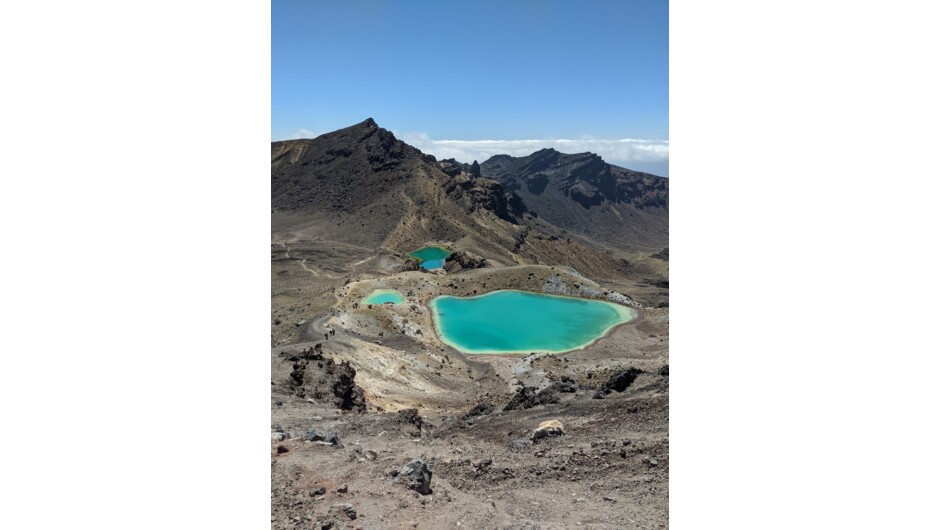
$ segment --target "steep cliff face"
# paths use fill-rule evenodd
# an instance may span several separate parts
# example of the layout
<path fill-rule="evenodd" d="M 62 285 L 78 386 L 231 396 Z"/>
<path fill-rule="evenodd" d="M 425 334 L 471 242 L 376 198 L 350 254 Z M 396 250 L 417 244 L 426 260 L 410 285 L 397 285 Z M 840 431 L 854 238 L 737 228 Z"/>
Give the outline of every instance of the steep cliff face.
<path fill-rule="evenodd" d="M 597 155 L 590 153 L 564 154 L 552 149 L 544 149 L 525 157 L 495 156 L 481 164 L 481 175 L 499 181 L 506 189 L 517 193 L 532 213 L 561 228 L 625 250 L 658 250 L 668 244 L 668 179 L 607 164 Z"/>

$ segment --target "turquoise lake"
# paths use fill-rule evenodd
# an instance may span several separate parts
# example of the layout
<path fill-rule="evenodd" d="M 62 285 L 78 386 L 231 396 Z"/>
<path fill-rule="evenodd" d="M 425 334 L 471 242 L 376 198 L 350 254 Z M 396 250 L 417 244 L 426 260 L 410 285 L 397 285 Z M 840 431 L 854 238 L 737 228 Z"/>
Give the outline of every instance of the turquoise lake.
<path fill-rule="evenodd" d="M 615 326 L 635 319 L 639 313 L 628 307 L 608 302 L 512 290 L 503 290 L 472 297 L 439 296 L 430 302 L 438 334 L 443 342 L 462 352 L 472 354 L 521 353 L 540 352 L 559 353 L 582 348 L 602 337 Z"/>
<path fill-rule="evenodd" d="M 450 252 L 442 247 L 431 246 L 425 247 L 409 253 L 408 255 L 418 260 L 421 268 L 428 269 L 443 268 L 446 257 L 450 255 Z"/>
<path fill-rule="evenodd" d="M 377 289 L 364 299 L 362 303 L 369 304 L 380 304 L 387 303 L 400 304 L 404 302 L 404 297 L 398 290 L 382 289 Z"/>

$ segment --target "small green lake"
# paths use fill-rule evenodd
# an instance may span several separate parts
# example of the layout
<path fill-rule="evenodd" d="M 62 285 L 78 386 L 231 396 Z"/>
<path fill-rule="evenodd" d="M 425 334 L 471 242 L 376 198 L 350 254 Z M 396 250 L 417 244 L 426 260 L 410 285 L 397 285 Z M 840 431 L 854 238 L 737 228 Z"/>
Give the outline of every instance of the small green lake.
<path fill-rule="evenodd" d="M 539 352 L 560 353 L 585 347 L 603 336 L 615 326 L 634 320 L 639 315 L 634 309 L 609 302 L 512 290 L 501 290 L 473 297 L 438 296 L 430 304 L 438 334 L 443 342 L 462 352 L 472 354 L 521 353 Z"/>
<path fill-rule="evenodd" d="M 446 257 L 451 254 L 448 250 L 441 247 L 433 246 L 428 246 L 409 253 L 408 255 L 418 260 L 421 268 L 428 269 L 443 268 Z"/>
<path fill-rule="evenodd" d="M 404 302 L 405 298 L 399 291 L 388 289 L 378 289 L 374 291 L 363 300 L 363 303 L 368 304 L 382 304 L 387 303 L 400 304 Z"/>

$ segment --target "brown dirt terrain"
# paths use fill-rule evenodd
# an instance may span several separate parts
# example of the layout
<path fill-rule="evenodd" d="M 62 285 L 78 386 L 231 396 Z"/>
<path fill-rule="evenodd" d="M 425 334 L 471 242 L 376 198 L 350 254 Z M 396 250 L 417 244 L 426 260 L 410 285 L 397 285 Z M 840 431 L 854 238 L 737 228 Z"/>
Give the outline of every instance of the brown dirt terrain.
<path fill-rule="evenodd" d="M 273 309 L 276 323 L 272 327 L 272 428 L 291 433 L 285 441 L 272 440 L 272 528 L 470 528 L 662 528 L 668 525 L 668 376 L 660 373 L 668 363 L 668 310 L 643 304 L 642 318 L 622 326 L 585 350 L 555 355 L 503 356 L 465 356 L 438 341 L 426 302 L 435 294 L 469 294 L 503 288 L 543 291 L 547 285 L 576 294 L 592 290 L 629 294 L 654 305 L 668 298 L 645 280 L 656 271 L 646 270 L 638 281 L 627 278 L 616 284 L 597 284 L 567 268 L 534 265 L 480 269 L 445 275 L 423 272 L 393 272 L 403 260 L 332 241 L 294 241 L 286 247 L 272 245 Z M 288 358 L 318 345 L 326 358 L 350 364 L 366 400 L 366 413 L 339 410 L 330 391 L 324 399 L 298 394 L 290 379 L 294 364 Z M 527 409 L 502 411 L 521 385 L 540 390 L 563 380 L 571 382 L 576 392 L 553 392 L 556 398 Z M 432 469 L 431 494 L 424 496 L 397 483 L 388 475 L 417 457 Z M 408 295 L 407 304 L 367 306 L 359 302 L 374 288 L 395 288 Z M 643 371 L 626 390 L 595 399 L 595 393 L 614 375 L 632 368 Z M 561 420 L 566 434 L 532 443 L 528 438 L 541 421 Z M 336 431 L 343 446 L 328 446 L 302 440 L 307 430 Z M 420 429 L 401 419 L 400 411 L 415 407 L 423 419 Z M 471 418 L 464 416 L 481 401 L 493 409 Z M 358 516 L 351 520 L 335 503 L 350 503 Z M 326 493 L 310 496 L 310 491 L 322 487 Z M 277 454 L 278 445 L 289 450 Z"/>
<path fill-rule="evenodd" d="M 369 121 L 338 133 L 364 141 L 347 150 L 341 138 L 318 144 L 272 145 L 272 171 L 290 184 L 275 193 L 272 229 L 271 411 L 272 528 L 420 528 L 527 529 L 668 527 L 668 351 L 669 347 L 668 258 L 570 234 L 539 219 L 523 215 L 506 220 L 490 202 L 503 194 L 499 185 L 477 193 L 472 182 L 455 199 L 446 182 L 467 177 L 457 169 L 450 174 L 418 165 L 430 162 L 387 137 Z M 635 307 L 640 316 L 584 349 L 556 355 L 464 355 L 438 340 L 428 304 L 434 296 L 480 294 L 499 289 L 516 289 L 609 300 Z M 379 177 L 386 186 L 400 186 L 424 202 L 423 208 L 360 196 L 361 207 L 391 213 L 374 224 L 364 211 L 330 212 L 338 195 L 322 182 L 318 196 L 299 184 L 307 173 L 281 165 L 330 166 L 359 156 L 363 159 L 339 170 L 363 179 Z M 459 251 L 462 265 L 435 272 L 412 270 L 405 252 L 433 242 Z M 415 459 L 421 459 L 431 472 L 430 490 L 424 495 L 407 487 L 405 478 L 394 476 Z M 403 305 L 366 305 L 361 300 L 376 288 L 398 289 L 407 298 Z M 538 425 L 547 420 L 560 420 L 565 434 L 532 440 Z M 392 164 L 375 153 L 391 149 Z M 422 177 L 410 180 L 404 174 L 417 169 Z M 368 162 L 370 177 L 355 173 Z M 310 201 L 328 201 L 313 208 L 301 207 Z M 461 203 L 472 192 L 480 196 Z"/>

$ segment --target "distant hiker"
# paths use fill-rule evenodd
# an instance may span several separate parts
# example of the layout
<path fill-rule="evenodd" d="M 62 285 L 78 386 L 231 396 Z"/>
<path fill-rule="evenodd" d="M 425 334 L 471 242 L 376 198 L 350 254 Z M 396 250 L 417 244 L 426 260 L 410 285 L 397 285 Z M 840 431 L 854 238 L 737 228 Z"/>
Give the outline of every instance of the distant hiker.
<path fill-rule="evenodd" d="M 329 334 L 327 333 L 323 334 L 325 335 L 325 340 L 328 340 L 329 338 Z"/>

